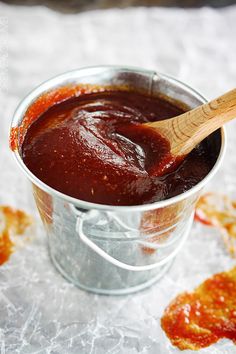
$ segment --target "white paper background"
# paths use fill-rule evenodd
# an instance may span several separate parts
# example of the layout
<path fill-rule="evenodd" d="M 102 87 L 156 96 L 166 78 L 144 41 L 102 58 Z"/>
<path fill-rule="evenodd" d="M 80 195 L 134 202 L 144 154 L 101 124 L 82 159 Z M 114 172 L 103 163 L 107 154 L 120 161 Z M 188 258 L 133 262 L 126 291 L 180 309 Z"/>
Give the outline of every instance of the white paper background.
<path fill-rule="evenodd" d="M 0 4 L 0 204 L 9 204 L 26 210 L 36 215 L 28 184 L 16 165 L 7 146 L 9 124 L 17 104 L 30 90 L 43 81 L 59 73 L 84 66 L 102 64 L 120 64 L 145 67 L 170 74 L 184 81 L 197 89 L 208 98 L 212 98 L 235 86 L 236 80 L 236 7 L 219 10 L 204 8 L 200 10 L 188 10 L 145 8 L 118 10 L 96 11 L 73 15 L 63 15 L 41 7 L 24 8 Z M 199 224 L 194 226 L 189 239 L 168 274 L 151 288 L 137 294 L 123 297 L 107 297 L 90 294 L 80 290 L 65 281 L 54 269 L 49 260 L 44 233 L 39 223 L 32 242 L 28 242 L 25 247 L 14 253 L 9 262 L 0 268 L 0 354 L 29 353 L 114 354 L 118 353 L 133 354 L 166 354 L 179 353 L 178 349 L 173 348 L 160 327 L 160 318 L 166 305 L 180 292 L 194 287 L 211 274 L 228 268 L 235 263 L 228 255 L 217 232 L 206 228 Z M 207 188 L 224 192 L 236 197 L 235 177 L 236 167 L 236 121 L 228 124 L 228 147 L 224 165 Z M 236 347 L 230 341 L 224 340 L 198 353 L 225 354 L 236 354 Z"/>

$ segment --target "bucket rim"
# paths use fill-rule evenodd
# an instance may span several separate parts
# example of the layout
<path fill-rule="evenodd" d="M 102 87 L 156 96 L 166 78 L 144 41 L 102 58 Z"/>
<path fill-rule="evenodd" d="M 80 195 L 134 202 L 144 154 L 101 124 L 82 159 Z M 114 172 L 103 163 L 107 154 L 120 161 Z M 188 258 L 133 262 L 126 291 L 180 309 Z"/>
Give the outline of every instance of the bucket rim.
<path fill-rule="evenodd" d="M 34 175 L 27 167 L 24 163 L 18 150 L 13 151 L 14 156 L 21 169 L 31 182 L 47 193 L 53 196 L 61 199 L 77 207 L 89 210 L 93 209 L 118 212 L 130 212 L 145 211 L 162 208 L 169 206 L 182 201 L 196 194 L 211 180 L 218 170 L 225 154 L 226 148 L 226 131 L 224 127 L 219 128 L 221 135 L 221 146 L 218 156 L 214 165 L 210 171 L 201 181 L 185 192 L 173 197 L 163 200 L 147 204 L 126 206 L 116 206 L 89 202 L 69 196 L 49 186 Z M 45 81 L 31 91 L 20 103 L 16 109 L 10 126 L 10 129 L 18 126 L 23 118 L 27 108 L 31 105 L 33 101 L 43 93 L 57 86 L 62 86 L 70 79 L 79 78 L 80 74 L 83 76 L 90 75 L 97 72 L 98 74 L 105 70 L 122 71 L 156 75 L 160 78 L 173 84 L 176 86 L 181 88 L 188 92 L 202 103 L 207 102 L 207 99 L 190 86 L 175 78 L 169 75 L 158 72 L 130 66 L 101 65 L 99 66 L 92 66 L 80 68 L 57 75 Z"/>

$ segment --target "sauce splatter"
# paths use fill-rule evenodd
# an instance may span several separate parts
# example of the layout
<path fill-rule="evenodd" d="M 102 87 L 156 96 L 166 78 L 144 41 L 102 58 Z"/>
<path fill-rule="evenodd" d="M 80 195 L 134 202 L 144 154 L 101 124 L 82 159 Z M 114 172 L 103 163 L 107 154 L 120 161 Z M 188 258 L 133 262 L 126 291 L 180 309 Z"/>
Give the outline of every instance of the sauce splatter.
<path fill-rule="evenodd" d="M 200 197 L 196 207 L 195 220 L 204 224 L 204 225 L 216 227 L 218 229 L 219 229 L 225 243 L 226 247 L 231 255 L 231 256 L 236 257 L 236 201 L 231 200 L 228 196 L 223 195 L 215 193 L 207 193 Z"/>
<path fill-rule="evenodd" d="M 19 128 L 17 127 L 12 127 L 10 133 L 9 144 L 12 151 L 16 151 L 18 146 L 17 147 L 18 137 Z"/>
<path fill-rule="evenodd" d="M 23 234 L 28 226 L 32 224 L 32 218 L 24 212 L 20 210 L 12 208 L 8 206 L 0 206 L 0 266 L 7 261 L 12 253 L 14 248 L 14 243 L 12 237 Z"/>
<path fill-rule="evenodd" d="M 216 342 L 222 338 L 226 338 L 231 339 L 236 345 L 236 266 L 231 271 L 219 273 L 206 280 L 191 293 L 183 293 L 176 297 L 166 309 L 161 320 L 161 326 L 173 344 L 182 350 L 188 349 L 193 350 L 198 350 L 208 346 Z"/>

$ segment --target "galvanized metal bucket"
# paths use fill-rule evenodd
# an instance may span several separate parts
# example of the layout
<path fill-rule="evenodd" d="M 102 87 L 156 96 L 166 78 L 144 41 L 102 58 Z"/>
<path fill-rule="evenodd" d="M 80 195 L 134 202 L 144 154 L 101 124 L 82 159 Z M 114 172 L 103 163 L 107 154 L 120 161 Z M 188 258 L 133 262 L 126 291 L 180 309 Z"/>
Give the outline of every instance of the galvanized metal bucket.
<path fill-rule="evenodd" d="M 167 200 L 154 203 L 136 206 L 112 206 L 96 204 L 76 199 L 58 192 L 35 177 L 27 168 L 22 160 L 20 147 L 15 153 L 16 160 L 32 183 L 35 200 L 48 235 L 49 249 L 52 260 L 57 269 L 69 280 L 82 289 L 103 294 L 125 294 L 140 290 L 152 284 L 164 274 L 186 239 L 192 224 L 195 204 L 202 189 L 214 175 L 220 165 L 225 149 L 225 131 L 221 129 L 214 133 L 211 138 L 212 147 L 217 152 L 218 156 L 216 163 L 208 175 L 199 183 L 187 192 Z M 17 109 L 13 118 L 12 127 L 20 126 L 25 113 L 29 106 L 44 93 L 52 89 L 73 83 L 78 84 L 133 86 L 152 94 L 161 93 L 182 102 L 193 108 L 205 102 L 204 98 L 190 87 L 168 76 L 151 71 L 134 68 L 128 68 L 109 66 L 101 66 L 82 69 L 66 73 L 49 80 L 41 85 L 29 94 L 21 103 Z"/>

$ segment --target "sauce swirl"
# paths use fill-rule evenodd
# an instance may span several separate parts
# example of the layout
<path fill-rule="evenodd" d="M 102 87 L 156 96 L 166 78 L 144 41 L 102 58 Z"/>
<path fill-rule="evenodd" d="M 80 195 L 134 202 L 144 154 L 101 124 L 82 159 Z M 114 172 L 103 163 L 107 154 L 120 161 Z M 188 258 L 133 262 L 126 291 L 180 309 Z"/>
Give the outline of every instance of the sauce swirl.
<path fill-rule="evenodd" d="M 214 164 L 216 156 L 210 153 L 206 141 L 200 144 L 181 164 L 176 171 L 161 177 L 157 176 L 152 172 L 164 162 L 168 164 L 168 157 L 170 153 L 169 142 L 149 129 L 144 130 L 140 123 L 164 119 L 183 113 L 183 109 L 176 105 L 160 97 L 154 97 L 131 91 L 108 90 L 103 92 L 86 93 L 79 96 L 70 98 L 54 105 L 40 115 L 27 129 L 22 146 L 22 157 L 27 167 L 41 180 L 53 188 L 70 196 L 91 202 L 112 205 L 137 205 L 154 202 L 168 198 L 183 192 L 195 185 L 208 173 Z"/>

